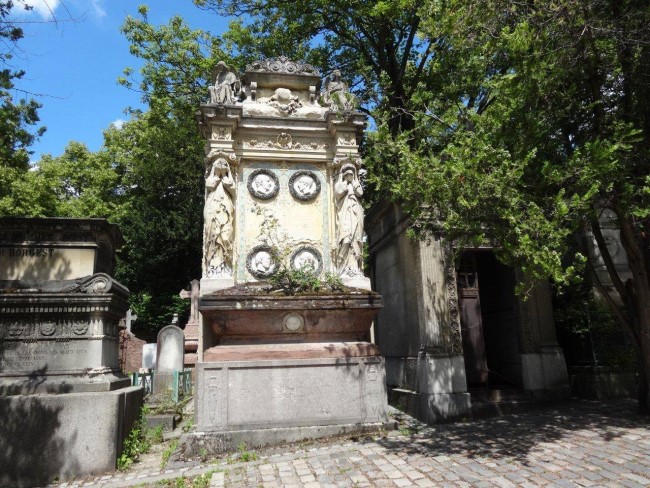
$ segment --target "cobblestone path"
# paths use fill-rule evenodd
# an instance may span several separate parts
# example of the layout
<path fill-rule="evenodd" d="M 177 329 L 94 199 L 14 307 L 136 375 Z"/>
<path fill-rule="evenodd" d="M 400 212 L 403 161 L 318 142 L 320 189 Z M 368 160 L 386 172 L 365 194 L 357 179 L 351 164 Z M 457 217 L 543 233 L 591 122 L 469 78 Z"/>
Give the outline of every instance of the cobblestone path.
<path fill-rule="evenodd" d="M 525 413 L 478 421 L 431 426 L 426 426 L 404 415 L 398 415 L 401 429 L 382 437 L 339 440 L 315 444 L 288 452 L 286 448 L 259 453 L 260 459 L 248 463 L 187 465 L 161 472 L 155 469 L 137 470 L 57 486 L 145 487 L 179 486 L 178 477 L 189 478 L 211 472 L 210 487 L 305 487 L 480 487 L 650 487 L 650 419 L 635 414 L 633 402 L 620 401 L 607 403 L 578 402 Z"/>

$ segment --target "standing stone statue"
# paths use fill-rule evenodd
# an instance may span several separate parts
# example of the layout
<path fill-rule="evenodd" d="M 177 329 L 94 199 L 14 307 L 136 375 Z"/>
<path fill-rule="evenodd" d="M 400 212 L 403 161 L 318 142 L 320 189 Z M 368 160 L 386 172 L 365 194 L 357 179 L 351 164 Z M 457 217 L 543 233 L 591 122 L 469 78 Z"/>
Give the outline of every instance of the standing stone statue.
<path fill-rule="evenodd" d="M 332 110 L 337 111 L 346 111 L 353 110 L 355 105 L 354 96 L 350 93 L 346 83 L 342 80 L 340 71 L 337 69 L 332 72 L 325 82 L 325 88 L 323 98 L 325 103 L 329 105 Z"/>
<path fill-rule="evenodd" d="M 204 211 L 204 254 L 203 277 L 227 277 L 232 276 L 232 244 L 234 229 L 234 206 L 233 202 L 235 190 L 235 183 L 229 163 L 224 157 L 217 157 L 208 169 L 206 176 L 206 193 Z"/>
<path fill-rule="evenodd" d="M 360 198 L 362 197 L 363 191 L 359 180 L 356 166 L 351 163 L 345 163 L 341 168 L 336 178 L 334 189 L 337 212 L 337 243 L 336 258 L 339 275 L 356 276 L 362 275 L 363 223 L 364 216 Z"/>
<path fill-rule="evenodd" d="M 215 80 L 214 85 L 209 87 L 211 99 L 211 103 L 216 104 L 234 104 L 241 93 L 241 83 L 237 76 L 223 61 L 219 61 L 214 70 L 214 74 Z"/>

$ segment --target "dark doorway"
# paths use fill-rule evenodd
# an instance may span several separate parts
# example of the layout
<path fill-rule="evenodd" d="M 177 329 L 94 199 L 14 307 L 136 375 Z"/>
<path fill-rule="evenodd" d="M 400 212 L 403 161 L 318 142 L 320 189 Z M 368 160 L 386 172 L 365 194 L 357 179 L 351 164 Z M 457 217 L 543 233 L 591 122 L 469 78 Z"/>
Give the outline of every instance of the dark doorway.
<path fill-rule="evenodd" d="M 514 270 L 500 263 L 492 251 L 465 251 L 461 257 L 461 263 L 458 273 L 458 285 L 461 325 L 467 382 L 469 387 L 510 388 L 522 388 L 521 363 L 518 332 L 517 300 L 514 293 L 515 283 Z"/>

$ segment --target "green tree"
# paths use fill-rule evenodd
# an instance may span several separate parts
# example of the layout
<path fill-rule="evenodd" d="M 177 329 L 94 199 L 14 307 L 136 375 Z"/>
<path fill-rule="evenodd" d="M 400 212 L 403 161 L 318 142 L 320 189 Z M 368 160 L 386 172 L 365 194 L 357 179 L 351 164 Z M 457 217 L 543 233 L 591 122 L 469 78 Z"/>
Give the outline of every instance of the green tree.
<path fill-rule="evenodd" d="M 293 1 L 273 0 L 262 2 L 255 0 L 193 0 L 196 5 L 222 15 L 237 16 L 223 38 L 240 56 L 239 60 L 249 60 L 262 56 L 270 57 L 284 55 L 298 59 L 305 59 L 327 72 L 332 68 L 339 68 L 345 77 L 353 81 L 353 88 L 362 103 L 362 109 L 369 113 L 381 109 L 392 135 L 414 128 L 412 114 L 407 109 L 414 94 L 429 82 L 423 70 L 432 57 L 436 39 L 417 35 L 422 23 L 420 3 L 413 0 L 386 0 L 375 2 L 340 0 Z"/>
<path fill-rule="evenodd" d="M 12 183 L 29 169 L 29 146 L 34 142 L 35 138 L 43 134 L 46 128 L 42 127 L 32 131 L 30 127 L 35 125 L 39 122 L 38 111 L 40 104 L 35 101 L 24 98 L 16 100 L 15 94 L 17 90 L 16 83 L 24 76 L 25 72 L 21 70 L 15 70 L 10 63 L 19 40 L 23 38 L 24 32 L 10 17 L 13 9 L 18 8 L 31 9 L 32 7 L 21 1 L 10 1 L 0 1 L 0 169 L 0 210 L 2 206 L 2 202 L 12 191 Z"/>
<path fill-rule="evenodd" d="M 125 167 L 125 191 L 129 199 L 128 213 L 119 221 L 126 243 L 120 254 L 118 278 L 132 290 L 132 305 L 138 313 L 137 328 L 155 330 L 170 323 L 171 315 L 186 310 L 188 306 L 178 296 L 178 292 L 201 273 L 204 184 L 204 144 L 199 134 L 194 117 L 197 107 L 207 99 L 211 71 L 219 60 L 228 58 L 221 49 L 221 40 L 201 30 L 193 30 L 177 15 L 164 25 L 154 26 L 148 21 L 146 6 L 141 6 L 138 17 L 127 17 L 121 29 L 131 44 L 130 53 L 144 62 L 138 71 L 127 68 L 120 82 L 126 87 L 140 92 L 148 108 L 145 112 L 131 112 L 132 119 L 119 130 L 109 131 L 105 138 L 105 148 L 114 164 Z"/>
<path fill-rule="evenodd" d="M 531 279 L 551 279 L 561 287 L 576 280 L 583 265 L 594 270 L 585 248 L 574 251 L 573 237 L 592 231 L 615 289 L 607 291 L 594 272 L 591 277 L 621 325 L 627 329 L 636 346 L 640 362 L 640 407 L 647 411 L 650 401 L 650 243 L 648 229 L 650 210 L 650 174 L 648 157 L 650 145 L 650 8 L 646 1 L 576 0 L 554 0 L 546 2 L 514 2 L 491 0 L 479 4 L 464 0 L 430 0 L 421 34 L 439 40 L 434 59 L 424 70 L 434 84 L 416 93 L 410 108 L 416 126 L 395 136 L 386 120 L 380 122 L 373 153 L 369 159 L 373 183 L 402 202 L 421 233 L 442 229 L 449 239 L 459 242 L 495 242 L 501 259 L 522 269 Z M 633 277 L 624 284 L 618 276 L 602 234 L 600 214 L 604 208 L 614 211 Z"/>
<path fill-rule="evenodd" d="M 61 156 L 44 155 L 38 163 L 29 171 L 22 172 L 13 179 L 10 192 L 0 199 L 0 213 L 25 216 L 103 217 L 115 221 L 120 219 L 127 211 L 125 191 L 122 182 L 124 170 L 115 166 L 106 151 L 90 152 L 84 144 L 76 142 L 70 142 Z"/>

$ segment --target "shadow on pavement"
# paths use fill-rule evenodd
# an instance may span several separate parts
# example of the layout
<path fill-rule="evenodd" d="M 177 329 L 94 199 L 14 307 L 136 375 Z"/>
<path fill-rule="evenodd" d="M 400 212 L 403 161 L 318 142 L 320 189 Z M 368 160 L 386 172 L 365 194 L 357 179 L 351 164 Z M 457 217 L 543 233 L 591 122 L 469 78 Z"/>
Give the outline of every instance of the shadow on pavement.
<path fill-rule="evenodd" d="M 375 442 L 396 453 L 417 454 L 429 457 L 460 455 L 470 458 L 510 459 L 527 465 L 527 456 L 535 449 L 543 450 L 548 444 L 566 441 L 564 448 L 568 450 L 581 447 L 573 435 L 577 434 L 586 438 L 598 437 L 605 442 L 609 442 L 629 432 L 630 428 L 649 429 L 650 417 L 638 415 L 636 400 L 619 400 L 610 402 L 599 402 L 577 401 L 533 411 L 478 421 L 430 426 L 417 422 L 402 424 L 404 434 L 407 430 L 412 434 L 395 437 L 385 437 Z"/>

